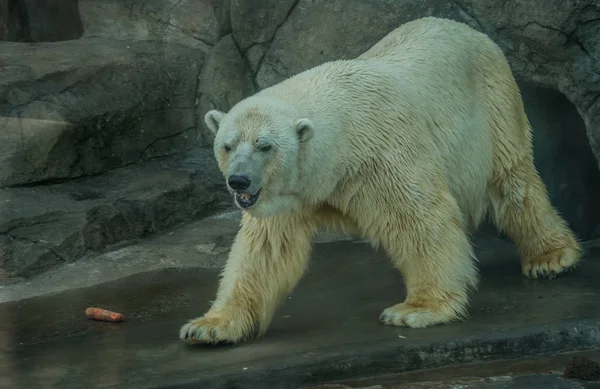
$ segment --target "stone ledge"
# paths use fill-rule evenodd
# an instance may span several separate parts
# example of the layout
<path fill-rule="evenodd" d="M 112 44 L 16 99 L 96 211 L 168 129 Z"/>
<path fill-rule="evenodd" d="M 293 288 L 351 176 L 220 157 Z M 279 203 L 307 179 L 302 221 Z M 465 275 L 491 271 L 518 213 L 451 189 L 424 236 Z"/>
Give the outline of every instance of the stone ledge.
<path fill-rule="evenodd" d="M 34 275 L 61 263 L 70 263 L 91 252 L 99 252 L 109 245 L 134 240 L 217 211 L 218 205 L 224 198 L 224 186 L 211 150 L 199 148 L 191 151 L 184 155 L 157 159 L 113 170 L 97 176 L 46 186 L 0 189 L 1 216 L 0 221 L 0 266 L 10 277 Z"/>

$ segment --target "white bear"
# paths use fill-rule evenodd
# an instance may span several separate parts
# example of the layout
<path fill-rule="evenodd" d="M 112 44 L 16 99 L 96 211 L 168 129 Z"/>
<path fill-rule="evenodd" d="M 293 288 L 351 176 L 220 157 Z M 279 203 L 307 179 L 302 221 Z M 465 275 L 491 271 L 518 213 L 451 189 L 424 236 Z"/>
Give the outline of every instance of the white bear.
<path fill-rule="evenodd" d="M 469 291 L 477 287 L 478 275 L 469 235 L 487 216 L 515 242 L 519 251 L 524 275 L 532 278 L 553 276 L 575 266 L 582 256 L 578 240 L 551 204 L 533 161 L 531 131 L 517 84 L 501 49 L 487 36 L 459 22 L 431 17 L 406 22 L 357 58 L 328 62 L 296 75 L 239 102 L 227 114 L 214 109 L 205 115 L 206 124 L 215 135 L 214 152 L 231 194 L 243 212 L 241 226 L 223 272 L 217 296 L 208 312 L 180 328 L 180 339 L 200 343 L 241 342 L 264 335 L 279 303 L 290 293 L 304 273 L 311 254 L 313 234 L 322 226 L 355 234 L 383 247 L 406 282 L 406 300 L 383 311 L 380 320 L 386 324 L 419 328 L 467 318 Z"/>

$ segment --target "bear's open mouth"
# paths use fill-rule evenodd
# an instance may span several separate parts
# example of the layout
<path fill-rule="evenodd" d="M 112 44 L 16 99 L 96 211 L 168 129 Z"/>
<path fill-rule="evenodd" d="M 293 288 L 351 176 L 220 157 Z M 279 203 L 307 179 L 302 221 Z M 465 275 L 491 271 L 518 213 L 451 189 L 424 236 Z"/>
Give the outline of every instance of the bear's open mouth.
<path fill-rule="evenodd" d="M 260 191 L 260 190 L 255 194 L 253 195 L 245 193 L 237 193 L 237 192 L 234 194 L 235 200 L 240 207 L 243 208 L 248 208 L 254 205 L 257 201 L 259 197 Z"/>

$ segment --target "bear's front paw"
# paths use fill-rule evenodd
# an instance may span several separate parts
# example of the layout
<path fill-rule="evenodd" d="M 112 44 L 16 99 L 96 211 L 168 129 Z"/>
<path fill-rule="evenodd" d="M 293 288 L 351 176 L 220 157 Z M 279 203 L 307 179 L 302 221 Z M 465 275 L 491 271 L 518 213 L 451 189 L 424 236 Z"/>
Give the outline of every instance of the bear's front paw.
<path fill-rule="evenodd" d="M 579 263 L 580 257 L 580 252 L 569 247 L 562 248 L 553 250 L 543 255 L 523 260 L 522 267 L 522 271 L 525 276 L 529 278 L 536 279 L 542 277 L 551 279 L 560 273 L 562 273 L 574 267 Z"/>
<path fill-rule="evenodd" d="M 225 343 L 237 343 L 249 338 L 248 333 L 241 324 L 239 320 L 235 321 L 224 315 L 215 314 L 209 316 L 207 315 L 190 321 L 181 328 L 180 333 L 180 339 L 193 344 L 198 343 L 214 344 Z"/>
<path fill-rule="evenodd" d="M 379 319 L 382 322 L 387 325 L 404 326 L 414 328 L 423 328 L 439 324 L 451 322 L 459 317 L 455 310 L 449 307 L 416 307 L 405 303 L 401 303 L 384 310 Z"/>

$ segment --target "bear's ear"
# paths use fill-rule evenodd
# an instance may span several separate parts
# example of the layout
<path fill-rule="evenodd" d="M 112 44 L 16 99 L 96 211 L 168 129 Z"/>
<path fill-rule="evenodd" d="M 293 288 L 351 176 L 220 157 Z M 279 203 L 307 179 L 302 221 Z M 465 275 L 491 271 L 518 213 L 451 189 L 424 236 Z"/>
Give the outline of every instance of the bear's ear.
<path fill-rule="evenodd" d="M 219 126 L 222 118 L 224 114 L 223 112 L 216 110 L 212 110 L 208 112 L 207 112 L 204 117 L 205 123 L 214 136 L 215 135 L 216 135 L 219 129 Z"/>
<path fill-rule="evenodd" d="M 314 132 L 313 124 L 310 120 L 306 118 L 302 118 L 297 121 L 295 127 L 298 138 L 301 142 L 308 141 L 312 136 Z"/>

